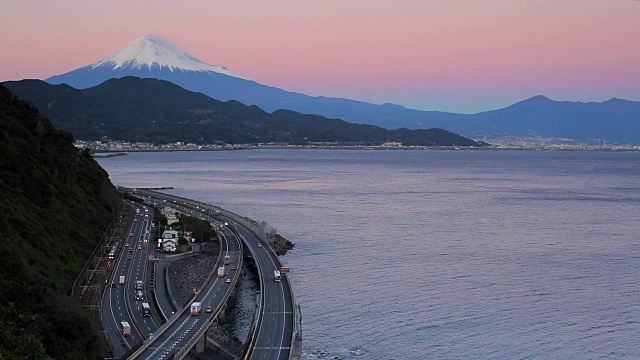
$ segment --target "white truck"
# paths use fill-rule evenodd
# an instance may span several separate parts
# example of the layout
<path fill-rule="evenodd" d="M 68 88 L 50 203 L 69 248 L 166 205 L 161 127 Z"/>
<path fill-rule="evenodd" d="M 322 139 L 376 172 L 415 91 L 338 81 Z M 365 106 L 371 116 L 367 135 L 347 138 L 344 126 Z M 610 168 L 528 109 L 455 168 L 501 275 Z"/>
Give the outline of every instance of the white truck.
<path fill-rule="evenodd" d="M 281 275 L 279 270 L 274 270 L 274 281 L 276 282 L 280 282 L 281 280 Z"/>
<path fill-rule="evenodd" d="M 224 264 L 226 265 L 230 264 L 231 260 L 230 261 L 230 257 L 229 255 L 225 255 L 224 260 Z"/>
<path fill-rule="evenodd" d="M 201 302 L 194 302 L 191 304 L 190 311 L 190 315 L 193 316 L 197 316 L 200 314 L 201 310 Z"/>
<path fill-rule="evenodd" d="M 125 284 L 125 276 L 123 275 L 122 274 L 119 278 L 119 284 L 121 285 Z"/>
<path fill-rule="evenodd" d="M 120 329 L 123 336 L 132 336 L 131 332 L 131 328 L 128 322 L 124 321 L 122 322 L 121 323 L 121 327 Z"/>
<path fill-rule="evenodd" d="M 142 316 L 147 317 L 151 316 L 150 309 L 150 307 L 148 303 L 142 303 Z"/>
<path fill-rule="evenodd" d="M 217 276 L 221 278 L 225 276 L 225 268 L 226 267 L 222 266 L 218 268 L 218 271 Z"/>

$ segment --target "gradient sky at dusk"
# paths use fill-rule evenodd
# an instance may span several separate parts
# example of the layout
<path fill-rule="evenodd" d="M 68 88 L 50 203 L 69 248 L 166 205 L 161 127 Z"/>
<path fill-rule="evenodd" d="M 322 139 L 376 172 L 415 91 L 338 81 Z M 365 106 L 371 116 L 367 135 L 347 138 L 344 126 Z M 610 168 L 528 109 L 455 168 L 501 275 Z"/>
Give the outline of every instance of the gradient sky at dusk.
<path fill-rule="evenodd" d="M 146 34 L 162 36 L 188 53 L 209 64 L 220 65 L 260 83 L 306 94 L 348 98 L 376 103 L 390 102 L 418 109 L 472 113 L 499 108 L 541 94 L 557 100 L 602 101 L 615 97 L 640 101 L 640 0 L 340 0 L 304 1 L 297 0 L 185 1 L 110 0 L 106 1 L 64 0 L 3 1 L 0 15 L 0 81 L 28 78 L 45 78 L 85 66 L 109 54 L 125 44 Z"/>

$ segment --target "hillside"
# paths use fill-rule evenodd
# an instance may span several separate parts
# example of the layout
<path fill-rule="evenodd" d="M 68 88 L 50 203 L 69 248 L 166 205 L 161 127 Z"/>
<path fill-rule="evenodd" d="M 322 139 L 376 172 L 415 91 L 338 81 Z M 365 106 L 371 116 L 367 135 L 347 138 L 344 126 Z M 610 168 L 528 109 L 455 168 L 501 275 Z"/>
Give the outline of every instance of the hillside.
<path fill-rule="evenodd" d="M 0 263 L 0 359 L 30 359 L 63 358 L 76 359 L 101 358 L 104 346 L 96 324 L 68 294 L 75 279 L 110 222 L 119 198 L 106 173 L 87 152 L 75 149 L 72 134 L 54 128 L 52 123 L 26 102 L 18 100 L 5 86 L 0 85 L 0 200 L 0 234 L 3 244 L 3 259 Z"/>
<path fill-rule="evenodd" d="M 38 80 L 27 80 L 4 83 L 20 97 L 32 103 L 45 115 L 51 118 L 57 126 L 73 133 L 78 139 L 91 140 L 107 138 L 137 142 L 170 143 L 179 141 L 203 144 L 223 143 L 234 144 L 281 142 L 296 144 L 307 144 L 315 142 L 333 142 L 355 144 L 380 144 L 392 141 L 407 145 L 466 146 L 482 146 L 474 141 L 440 129 L 418 130 L 390 130 L 370 125 L 353 124 L 337 119 L 328 119 L 321 116 L 302 114 L 287 110 L 278 110 L 271 114 L 255 106 L 248 106 L 236 101 L 222 102 L 185 89 L 164 80 L 130 77 L 111 79 L 90 89 L 78 90 L 66 85 L 51 85 Z"/>
<path fill-rule="evenodd" d="M 208 65 L 186 53 L 162 39 L 152 36 L 145 36 L 129 43 L 100 61 L 44 80 L 51 84 L 67 84 L 79 89 L 83 89 L 99 85 L 109 79 L 130 76 L 167 80 L 188 90 L 198 92 L 222 101 L 233 100 L 249 105 L 255 105 L 270 113 L 285 109 L 307 114 L 316 114 L 329 118 L 339 118 L 351 123 L 374 125 L 389 129 L 428 129 L 437 128 L 474 138 L 522 137 L 545 138 L 565 138 L 589 143 L 596 139 L 605 139 L 609 143 L 625 143 L 640 144 L 640 102 L 613 99 L 602 102 L 582 102 L 554 101 L 540 95 L 504 108 L 471 115 L 434 111 L 415 110 L 392 104 L 379 105 L 350 99 L 311 96 L 261 84 L 242 77 L 221 66 Z"/>
<path fill-rule="evenodd" d="M 483 133 L 507 133 L 522 136 L 536 136 L 544 138 L 550 137 L 575 139 L 584 142 L 591 142 L 595 139 L 605 139 L 609 143 L 626 144 L 624 143 L 640 144 L 640 102 L 636 102 L 618 99 L 613 99 L 602 102 L 581 102 L 555 101 L 544 96 L 536 96 L 502 109 L 471 115 L 467 124 L 451 127 L 456 128 L 466 127 L 465 133 L 481 137 Z"/>

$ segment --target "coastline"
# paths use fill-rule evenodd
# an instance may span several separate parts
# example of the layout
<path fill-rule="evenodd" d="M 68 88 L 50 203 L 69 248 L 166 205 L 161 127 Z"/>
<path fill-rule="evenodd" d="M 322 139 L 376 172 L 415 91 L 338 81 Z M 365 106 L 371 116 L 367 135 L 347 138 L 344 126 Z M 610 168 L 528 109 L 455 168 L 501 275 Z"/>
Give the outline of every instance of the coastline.
<path fill-rule="evenodd" d="M 640 151 L 640 146 L 592 146 L 560 144 L 539 146 L 533 145 L 497 145 L 480 147 L 448 146 L 414 146 L 390 145 L 302 145 L 268 144 L 209 145 L 181 144 L 156 145 L 146 144 L 137 144 L 110 146 L 94 146 L 76 143 L 78 147 L 83 145 L 90 150 L 94 157 L 106 158 L 126 155 L 130 152 L 164 152 L 187 151 L 226 151 L 272 149 L 280 149 L 284 150 L 295 149 L 345 150 L 375 150 L 379 151 L 416 150 L 451 150 L 462 151 L 479 150 L 488 151 L 511 150 L 565 151 L 623 152 L 633 152 Z"/>

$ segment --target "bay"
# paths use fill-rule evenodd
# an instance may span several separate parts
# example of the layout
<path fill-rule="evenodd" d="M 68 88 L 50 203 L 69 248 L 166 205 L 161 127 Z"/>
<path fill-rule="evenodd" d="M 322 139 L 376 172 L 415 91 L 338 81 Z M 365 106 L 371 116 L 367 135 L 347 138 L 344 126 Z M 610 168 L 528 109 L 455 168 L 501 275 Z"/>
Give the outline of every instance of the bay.
<path fill-rule="evenodd" d="M 297 300 L 302 306 L 304 358 L 388 359 L 640 359 L 640 223 L 640 153 L 523 151 L 440 151 L 266 150 L 247 151 L 130 153 L 126 156 L 98 159 L 115 184 L 132 187 L 174 186 L 170 193 L 210 203 L 260 221 L 265 220 L 297 246 L 282 261 L 293 269 L 292 282 Z"/>

